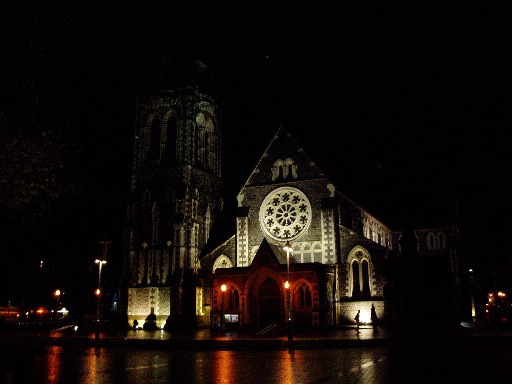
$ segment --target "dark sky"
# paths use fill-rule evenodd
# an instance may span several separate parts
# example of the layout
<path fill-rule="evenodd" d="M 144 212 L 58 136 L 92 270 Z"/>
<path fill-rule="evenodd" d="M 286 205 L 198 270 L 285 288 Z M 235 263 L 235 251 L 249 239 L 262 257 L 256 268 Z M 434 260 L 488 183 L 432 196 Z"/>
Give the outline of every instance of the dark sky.
<path fill-rule="evenodd" d="M 227 212 L 236 205 L 235 197 L 281 123 L 286 125 L 342 192 L 390 225 L 396 225 L 407 215 L 419 220 L 425 211 L 437 215 L 435 208 L 457 206 L 468 253 L 472 259 L 511 261 L 504 240 L 511 231 L 506 215 L 510 213 L 508 179 L 511 169 L 509 140 L 511 93 L 511 28 L 506 8 L 497 3 L 429 1 L 422 4 L 399 2 L 327 1 L 196 1 L 196 12 L 189 2 L 157 1 L 126 2 L 6 1 L 1 3 L 1 112 L 10 119 L 43 112 L 46 119 L 64 118 L 70 131 L 77 136 L 82 148 L 79 165 L 88 184 L 89 204 L 80 228 L 89 227 L 81 238 L 94 244 L 106 231 L 114 240 L 112 257 L 120 259 L 125 198 L 129 187 L 136 98 L 164 87 L 166 74 L 162 72 L 162 61 L 175 59 L 176 53 L 190 50 L 205 62 L 218 89 L 218 102 L 222 110 L 223 166 Z M 95 245 L 86 251 L 94 253 Z"/>

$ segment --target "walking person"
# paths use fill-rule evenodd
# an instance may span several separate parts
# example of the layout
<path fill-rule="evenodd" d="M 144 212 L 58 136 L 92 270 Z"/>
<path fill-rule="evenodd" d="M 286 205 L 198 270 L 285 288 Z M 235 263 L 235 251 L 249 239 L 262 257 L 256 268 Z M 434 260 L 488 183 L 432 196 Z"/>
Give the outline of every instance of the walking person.
<path fill-rule="evenodd" d="M 374 332 L 377 332 L 378 322 L 378 318 L 376 312 L 376 310 L 373 303 L 372 302 L 371 311 L 371 319 Z"/>
<path fill-rule="evenodd" d="M 358 335 L 360 332 L 359 328 L 360 326 L 360 311 L 359 309 L 356 315 L 355 314 L 354 320 L 356 321 L 357 329 L 356 328 Z"/>
<path fill-rule="evenodd" d="M 374 327 L 374 328 L 377 327 L 378 319 L 376 312 L 376 310 L 373 303 L 372 302 L 371 311 L 371 320 Z"/>

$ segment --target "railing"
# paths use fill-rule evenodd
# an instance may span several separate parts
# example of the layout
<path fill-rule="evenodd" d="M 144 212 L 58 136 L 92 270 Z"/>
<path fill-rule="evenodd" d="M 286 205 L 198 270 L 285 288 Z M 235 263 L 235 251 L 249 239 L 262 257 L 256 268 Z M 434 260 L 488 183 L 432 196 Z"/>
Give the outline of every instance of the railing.
<path fill-rule="evenodd" d="M 261 336 L 276 328 L 277 326 L 277 324 L 270 324 L 258 332 L 257 331 L 257 335 Z"/>

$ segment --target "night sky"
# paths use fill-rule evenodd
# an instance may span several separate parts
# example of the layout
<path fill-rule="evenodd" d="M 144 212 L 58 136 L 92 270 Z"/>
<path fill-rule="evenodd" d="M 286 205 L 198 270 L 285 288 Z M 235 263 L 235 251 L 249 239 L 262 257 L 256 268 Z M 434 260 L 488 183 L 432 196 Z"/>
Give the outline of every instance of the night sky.
<path fill-rule="evenodd" d="M 196 1 L 197 12 L 189 2 L 160 1 L 126 2 L 8 1 L 1 2 L 0 109 L 2 123 L 33 125 L 34 136 L 41 126 L 58 127 L 76 148 L 66 159 L 65 166 L 76 170 L 82 188 L 72 208 L 52 220 L 59 233 L 53 233 L 22 262 L 14 256 L 16 245 L 4 246 L 11 283 L 3 285 L 2 301 L 20 289 L 12 287 L 34 276 L 19 267 L 38 263 L 44 256 L 56 271 L 46 281 L 51 285 L 63 284 L 76 291 L 82 283 L 92 287 L 97 273 L 92 261 L 101 253 L 97 242 L 107 237 L 113 241 L 105 274 L 113 287 L 118 280 L 122 253 L 122 229 L 126 199 L 129 191 L 136 99 L 168 86 L 167 64 L 185 51 L 205 62 L 217 89 L 217 101 L 222 111 L 221 120 L 226 217 L 224 231 L 234 234 L 235 197 L 280 125 L 284 124 L 342 192 L 394 229 L 405 223 L 434 222 L 440 217 L 457 214 L 466 251 L 474 268 L 489 276 L 489 265 L 502 271 L 511 265 L 507 234 L 511 234 L 509 179 L 511 146 L 509 142 L 512 66 L 509 56 L 511 29 L 507 12 L 496 3 L 430 1 L 424 5 L 390 1 L 380 4 L 362 1 Z M 3 217 L 4 243 L 11 240 L 9 216 Z M 10 204 L 4 193 L 3 205 Z"/>

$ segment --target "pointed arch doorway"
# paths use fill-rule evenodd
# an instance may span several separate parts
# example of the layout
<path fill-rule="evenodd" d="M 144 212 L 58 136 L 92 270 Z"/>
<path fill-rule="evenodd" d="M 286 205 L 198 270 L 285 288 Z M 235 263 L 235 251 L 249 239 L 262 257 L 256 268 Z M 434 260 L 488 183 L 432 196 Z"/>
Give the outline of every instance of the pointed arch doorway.
<path fill-rule="evenodd" d="M 281 324 L 283 316 L 282 311 L 282 301 L 281 291 L 277 282 L 271 278 L 267 278 L 261 285 L 259 289 L 257 298 L 258 302 L 258 328 L 262 328 L 271 324 Z"/>

